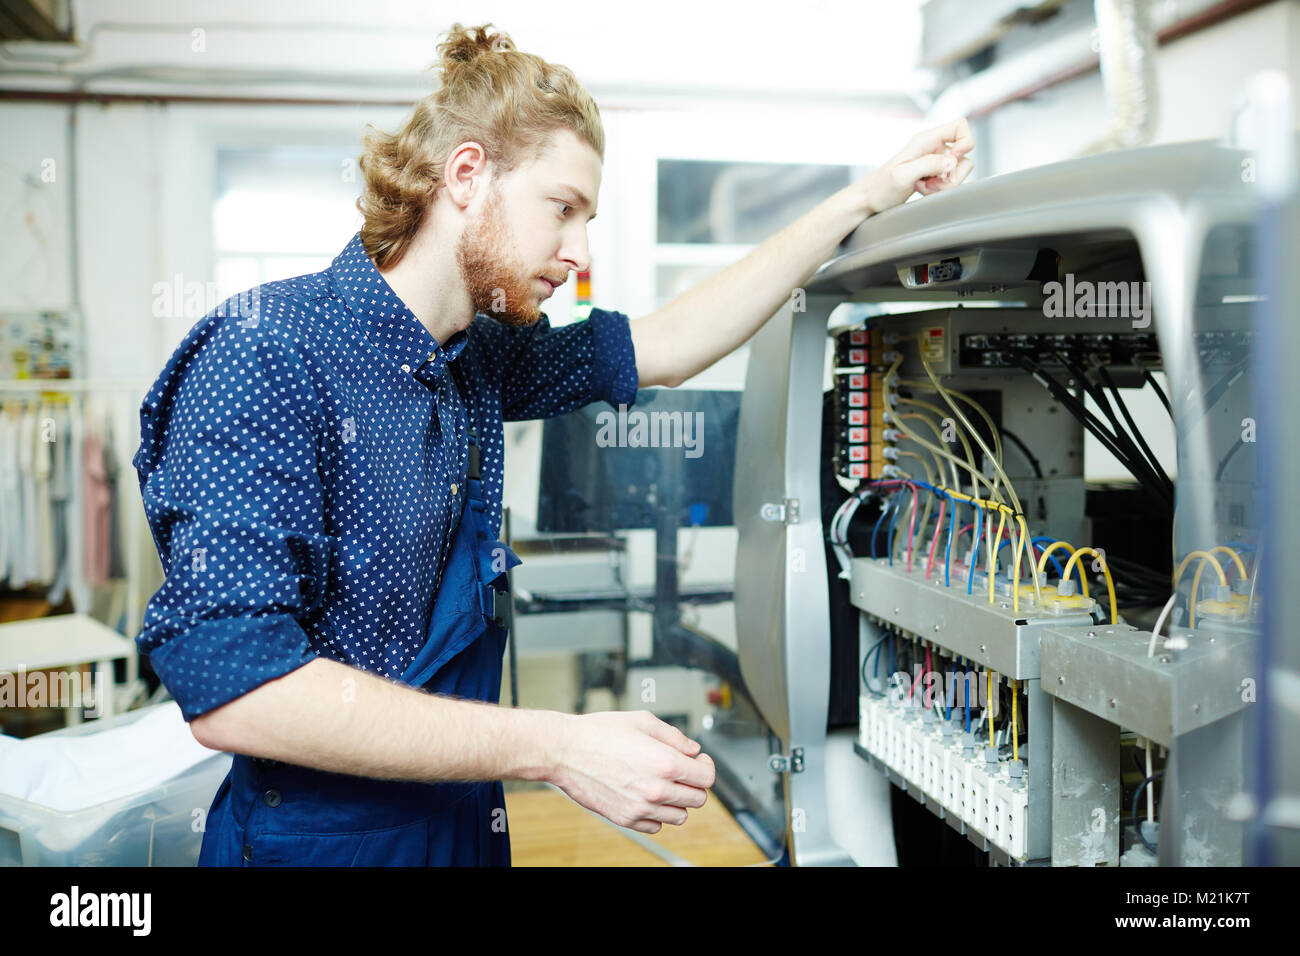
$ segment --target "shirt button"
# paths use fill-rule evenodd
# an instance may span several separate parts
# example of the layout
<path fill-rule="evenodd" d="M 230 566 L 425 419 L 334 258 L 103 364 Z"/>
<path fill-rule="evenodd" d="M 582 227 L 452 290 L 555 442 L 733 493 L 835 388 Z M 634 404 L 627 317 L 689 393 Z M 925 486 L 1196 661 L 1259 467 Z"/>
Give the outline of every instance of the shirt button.
<path fill-rule="evenodd" d="M 401 365 L 402 371 L 406 373 L 410 372 L 410 365 L 405 363 Z"/>
<path fill-rule="evenodd" d="M 274 789 L 270 789 L 265 792 L 264 796 L 264 800 L 267 806 L 273 808 L 278 807 L 282 801 L 282 797 L 279 791 Z"/>
<path fill-rule="evenodd" d="M 245 862 L 252 862 L 252 846 L 249 844 L 244 844 L 242 848 L 242 855 Z"/>
<path fill-rule="evenodd" d="M 458 493 L 458 484 L 453 482 L 451 485 L 451 492 L 454 497 Z"/>

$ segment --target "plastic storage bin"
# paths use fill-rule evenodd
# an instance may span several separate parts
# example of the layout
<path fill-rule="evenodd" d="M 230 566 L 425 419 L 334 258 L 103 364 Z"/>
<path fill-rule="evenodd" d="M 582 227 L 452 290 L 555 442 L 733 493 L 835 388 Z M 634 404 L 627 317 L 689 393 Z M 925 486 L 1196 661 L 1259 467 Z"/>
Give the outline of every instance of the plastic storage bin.
<path fill-rule="evenodd" d="M 219 752 L 172 780 L 143 792 L 70 813 L 0 794 L 0 866 L 196 866 L 202 839 L 201 825 L 214 797 L 231 764 L 231 755 Z M 154 710 L 145 708 L 101 720 L 88 722 L 45 735 L 88 735 L 129 724 Z"/>

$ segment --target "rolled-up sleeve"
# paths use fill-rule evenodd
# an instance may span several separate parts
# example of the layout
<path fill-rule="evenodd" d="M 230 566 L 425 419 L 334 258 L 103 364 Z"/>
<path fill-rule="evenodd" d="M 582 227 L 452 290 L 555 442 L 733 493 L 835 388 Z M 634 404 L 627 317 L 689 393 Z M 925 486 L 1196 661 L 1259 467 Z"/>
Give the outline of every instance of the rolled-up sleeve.
<path fill-rule="evenodd" d="M 545 317 L 533 326 L 518 328 L 507 327 L 484 315 L 476 319 L 501 359 L 503 418 L 507 420 L 525 420 L 553 417 L 600 400 L 615 406 L 634 404 L 639 381 L 628 316 L 619 312 L 593 308 L 587 319 L 553 329 Z"/>
<path fill-rule="evenodd" d="M 165 581 L 148 603 L 137 644 L 180 706 L 189 721 L 295 669 L 316 657 L 303 624 L 322 611 L 335 541 L 324 533 L 324 498 L 319 465 L 322 415 L 301 361 L 267 321 L 247 327 L 232 317 L 202 319 L 175 353 L 141 406 L 141 444 L 135 458 L 145 510 L 165 572 Z"/>

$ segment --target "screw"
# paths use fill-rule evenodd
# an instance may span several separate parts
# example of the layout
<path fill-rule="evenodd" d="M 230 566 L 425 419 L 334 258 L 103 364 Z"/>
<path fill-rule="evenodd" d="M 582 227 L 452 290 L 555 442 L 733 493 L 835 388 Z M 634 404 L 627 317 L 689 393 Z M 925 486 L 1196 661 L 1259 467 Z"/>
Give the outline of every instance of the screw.
<path fill-rule="evenodd" d="M 1195 713 L 1199 713 L 1200 711 L 1200 705 L 1196 703 L 1193 707 L 1194 714 Z"/>
<path fill-rule="evenodd" d="M 981 653 L 986 653 L 987 651 L 987 647 L 985 644 L 981 644 L 979 647 Z"/>
<path fill-rule="evenodd" d="M 1064 680 L 1063 676 L 1059 676 L 1058 675 L 1057 680 L 1058 685 L 1063 685 L 1064 681 Z"/>
<path fill-rule="evenodd" d="M 1163 655 L 1158 659 L 1162 663 L 1169 663 L 1171 659 L 1168 655 Z"/>
<path fill-rule="evenodd" d="M 937 632 L 941 629 L 939 624 L 935 624 L 933 628 L 934 631 Z"/>
<path fill-rule="evenodd" d="M 1109 707 L 1114 708 L 1117 706 L 1117 702 L 1115 698 L 1109 698 L 1108 703 Z"/>

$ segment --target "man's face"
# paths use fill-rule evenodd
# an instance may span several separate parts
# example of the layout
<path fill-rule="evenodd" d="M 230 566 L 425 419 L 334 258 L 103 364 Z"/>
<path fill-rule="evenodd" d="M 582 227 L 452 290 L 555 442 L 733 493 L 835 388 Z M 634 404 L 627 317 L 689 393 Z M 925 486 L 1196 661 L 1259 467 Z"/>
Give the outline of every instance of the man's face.
<path fill-rule="evenodd" d="M 547 147 L 536 159 L 524 162 L 504 177 L 495 177 L 478 212 L 466 226 L 457 248 L 457 261 L 476 310 L 514 326 L 532 325 L 541 318 L 540 304 L 567 280 L 569 271 L 585 271 L 589 265 L 587 224 L 594 216 L 601 175 L 601 160 L 592 148 L 565 129 L 552 134 Z"/>

